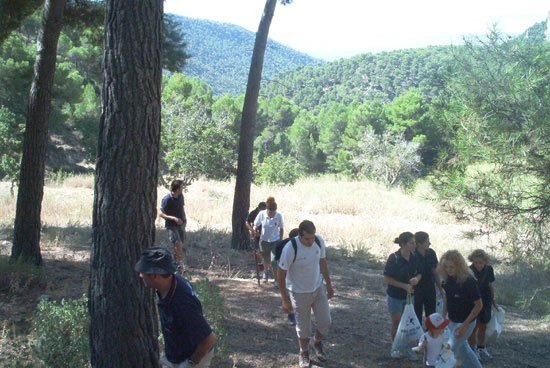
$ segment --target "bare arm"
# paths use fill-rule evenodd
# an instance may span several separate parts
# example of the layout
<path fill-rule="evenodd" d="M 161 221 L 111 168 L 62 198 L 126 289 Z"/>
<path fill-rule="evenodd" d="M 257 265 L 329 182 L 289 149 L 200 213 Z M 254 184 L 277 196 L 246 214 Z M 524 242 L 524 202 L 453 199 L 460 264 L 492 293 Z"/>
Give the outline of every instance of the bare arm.
<path fill-rule="evenodd" d="M 286 275 L 287 271 L 282 269 L 279 267 L 277 267 L 277 275 L 279 288 L 281 296 L 282 303 L 282 307 L 287 313 L 291 313 L 293 309 L 290 300 L 287 289 L 286 288 Z"/>
<path fill-rule="evenodd" d="M 474 307 L 464 322 L 458 327 L 457 328 L 455 333 L 456 337 L 460 338 L 464 333 L 468 327 L 471 322 L 476 319 L 477 316 L 481 310 L 483 306 L 483 303 L 480 297 L 479 299 L 475 300 L 474 303 Z"/>
<path fill-rule="evenodd" d="M 179 225 L 183 224 L 184 220 L 167 214 L 161 210 L 159 210 L 158 215 L 159 213 L 159 217 L 164 219 L 173 221 L 177 223 Z"/>
<path fill-rule="evenodd" d="M 392 277 L 385 275 L 384 274 L 384 279 L 388 284 L 405 290 L 409 293 L 412 293 L 413 291 L 412 285 L 408 283 L 405 283 L 398 281 Z"/>
<path fill-rule="evenodd" d="M 332 285 L 328 268 L 328 264 L 326 260 L 326 258 L 321 258 L 319 262 L 320 266 L 320 271 L 324 278 L 327 290 L 327 294 L 329 299 L 333 297 L 334 295 L 334 291 Z"/>
<path fill-rule="evenodd" d="M 207 338 L 200 342 L 190 358 L 195 364 L 195 365 L 199 363 L 208 353 L 211 349 L 215 343 L 217 339 L 217 337 L 214 333 L 210 333 L 210 334 Z"/>

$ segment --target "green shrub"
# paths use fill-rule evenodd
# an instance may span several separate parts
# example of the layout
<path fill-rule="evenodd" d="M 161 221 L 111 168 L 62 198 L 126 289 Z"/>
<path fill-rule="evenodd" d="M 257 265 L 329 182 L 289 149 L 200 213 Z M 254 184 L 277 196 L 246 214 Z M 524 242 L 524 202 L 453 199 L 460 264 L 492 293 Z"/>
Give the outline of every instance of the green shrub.
<path fill-rule="evenodd" d="M 227 341 L 226 343 L 227 334 L 223 325 L 224 318 L 223 301 L 220 290 L 218 287 L 210 283 L 208 279 L 204 279 L 192 283 L 197 293 L 202 304 L 205 317 L 214 332 L 218 336 L 218 340 L 216 344 L 216 355 L 223 358 L 227 353 Z"/>
<path fill-rule="evenodd" d="M 33 335 L 35 342 L 36 357 L 44 367 L 89 367 L 89 337 L 88 333 L 90 321 L 87 308 L 87 297 L 83 295 L 80 299 L 72 300 L 63 300 L 59 302 L 42 300 L 38 305 L 37 310 L 33 323 Z"/>
<path fill-rule="evenodd" d="M 286 156 L 279 152 L 277 152 L 266 157 L 262 163 L 258 167 L 254 181 L 259 184 L 285 184 L 292 185 L 301 177 L 301 168 L 299 163 L 292 157 Z"/>

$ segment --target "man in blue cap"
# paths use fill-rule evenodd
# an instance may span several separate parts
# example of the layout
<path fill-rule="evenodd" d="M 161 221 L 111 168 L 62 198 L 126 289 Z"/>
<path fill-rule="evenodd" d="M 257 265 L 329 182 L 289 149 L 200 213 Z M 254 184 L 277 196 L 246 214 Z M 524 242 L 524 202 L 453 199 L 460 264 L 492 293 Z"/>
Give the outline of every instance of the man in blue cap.
<path fill-rule="evenodd" d="M 140 259 L 135 266 L 135 270 L 143 280 L 144 285 L 155 289 L 158 297 L 158 307 L 165 346 L 164 353 L 160 359 L 161 366 L 168 368 L 209 367 L 213 356 L 213 348 L 217 338 L 204 318 L 201 304 L 190 283 L 183 277 L 175 274 L 176 268 L 172 257 L 169 251 L 161 247 L 153 247 L 145 250 L 142 254 Z"/>

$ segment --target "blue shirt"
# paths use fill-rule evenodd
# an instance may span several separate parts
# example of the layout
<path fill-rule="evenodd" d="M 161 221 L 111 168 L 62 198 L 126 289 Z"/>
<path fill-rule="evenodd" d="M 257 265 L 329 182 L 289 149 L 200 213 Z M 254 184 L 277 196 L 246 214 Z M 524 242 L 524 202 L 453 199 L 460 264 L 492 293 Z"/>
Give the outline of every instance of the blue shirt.
<path fill-rule="evenodd" d="M 185 215 L 183 205 L 184 207 L 184 201 L 183 194 L 176 198 L 172 196 L 172 192 L 162 198 L 160 209 L 163 212 L 168 215 L 176 217 L 182 219 L 185 223 Z M 165 227 L 179 226 L 177 223 L 171 220 L 165 219 Z"/>
<path fill-rule="evenodd" d="M 200 342 L 204 341 L 212 332 L 211 328 L 204 317 L 202 310 L 202 306 L 190 283 L 185 279 L 177 274 L 172 279 L 172 285 L 167 295 L 163 300 L 159 295 L 158 307 L 163 335 L 165 344 L 165 354 L 167 359 L 173 363 L 180 363 L 190 358 Z"/>

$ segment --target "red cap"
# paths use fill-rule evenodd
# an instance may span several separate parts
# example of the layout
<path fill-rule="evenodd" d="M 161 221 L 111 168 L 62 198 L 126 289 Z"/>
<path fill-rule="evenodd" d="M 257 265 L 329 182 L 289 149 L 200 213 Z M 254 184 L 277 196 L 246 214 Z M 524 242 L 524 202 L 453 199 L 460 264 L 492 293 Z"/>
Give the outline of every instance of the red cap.
<path fill-rule="evenodd" d="M 450 322 L 450 320 L 446 319 L 445 319 L 438 313 L 434 313 L 425 318 L 425 324 L 428 329 L 429 330 L 442 329 L 446 327 Z"/>

